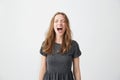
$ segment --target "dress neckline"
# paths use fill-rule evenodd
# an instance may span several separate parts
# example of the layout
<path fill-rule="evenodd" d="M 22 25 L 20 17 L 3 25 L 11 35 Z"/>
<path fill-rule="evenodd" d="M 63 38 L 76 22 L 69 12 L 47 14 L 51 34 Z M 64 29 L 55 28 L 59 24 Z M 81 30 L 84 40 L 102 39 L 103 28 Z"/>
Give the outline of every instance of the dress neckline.
<path fill-rule="evenodd" d="M 60 43 L 55 42 L 55 44 L 59 45 L 63 45 Z"/>

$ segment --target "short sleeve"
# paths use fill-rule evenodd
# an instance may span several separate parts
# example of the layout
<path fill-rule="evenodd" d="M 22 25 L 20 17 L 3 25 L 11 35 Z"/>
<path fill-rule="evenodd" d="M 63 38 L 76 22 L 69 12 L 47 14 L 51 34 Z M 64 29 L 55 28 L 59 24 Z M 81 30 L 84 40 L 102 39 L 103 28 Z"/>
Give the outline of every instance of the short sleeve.
<path fill-rule="evenodd" d="M 75 41 L 73 41 L 73 45 L 74 43 L 73 48 L 73 58 L 79 57 L 81 55 L 81 51 L 79 47 L 79 44 Z"/>
<path fill-rule="evenodd" d="M 47 54 L 43 52 L 43 43 L 40 49 L 40 54 L 44 56 L 47 56 Z"/>

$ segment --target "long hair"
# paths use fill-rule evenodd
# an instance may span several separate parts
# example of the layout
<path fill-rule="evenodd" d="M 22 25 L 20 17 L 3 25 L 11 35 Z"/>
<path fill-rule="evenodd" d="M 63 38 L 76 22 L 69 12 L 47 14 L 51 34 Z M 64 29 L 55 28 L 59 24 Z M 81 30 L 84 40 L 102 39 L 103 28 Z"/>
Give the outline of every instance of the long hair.
<path fill-rule="evenodd" d="M 68 51 L 71 45 L 71 40 L 72 42 L 71 35 L 71 31 L 70 27 L 69 20 L 66 14 L 62 12 L 57 12 L 52 18 L 50 22 L 50 24 L 46 37 L 44 42 L 42 46 L 43 48 L 43 52 L 49 54 L 53 53 L 52 52 L 53 46 L 54 46 L 55 40 L 56 35 L 54 29 L 54 19 L 56 15 L 60 14 L 64 16 L 66 24 L 66 29 L 63 35 L 62 43 L 60 51 L 62 53 L 64 53 Z"/>

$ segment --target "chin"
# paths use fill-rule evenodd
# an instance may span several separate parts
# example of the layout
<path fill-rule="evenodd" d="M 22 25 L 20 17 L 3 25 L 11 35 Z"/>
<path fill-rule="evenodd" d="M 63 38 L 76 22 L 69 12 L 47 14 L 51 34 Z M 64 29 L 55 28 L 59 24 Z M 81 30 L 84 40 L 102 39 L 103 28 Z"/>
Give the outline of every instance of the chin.
<path fill-rule="evenodd" d="M 59 34 L 61 33 L 57 34 L 57 36 L 63 36 L 63 33 Z"/>

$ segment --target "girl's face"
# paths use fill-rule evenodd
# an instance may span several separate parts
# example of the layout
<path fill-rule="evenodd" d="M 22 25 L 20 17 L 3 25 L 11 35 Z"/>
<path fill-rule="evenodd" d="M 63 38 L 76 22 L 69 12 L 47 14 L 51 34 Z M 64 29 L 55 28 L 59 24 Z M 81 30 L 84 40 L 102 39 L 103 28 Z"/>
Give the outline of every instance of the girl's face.
<path fill-rule="evenodd" d="M 66 29 L 66 22 L 64 16 L 60 14 L 59 14 L 55 16 L 54 21 L 54 30 L 56 34 L 56 36 L 63 36 L 64 33 Z"/>

